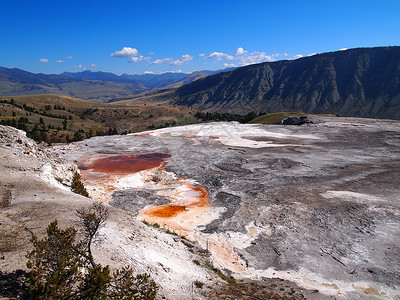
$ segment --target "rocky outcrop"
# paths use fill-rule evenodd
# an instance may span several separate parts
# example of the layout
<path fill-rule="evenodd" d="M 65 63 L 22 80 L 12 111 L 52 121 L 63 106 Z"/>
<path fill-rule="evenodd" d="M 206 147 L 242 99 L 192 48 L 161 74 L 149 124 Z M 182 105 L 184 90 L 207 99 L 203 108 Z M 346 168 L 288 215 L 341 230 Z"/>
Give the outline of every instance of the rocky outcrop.
<path fill-rule="evenodd" d="M 68 190 L 74 173 L 77 169 L 75 165 L 68 162 L 63 159 L 58 155 L 39 145 L 34 141 L 26 136 L 26 132 L 12 127 L 0 125 L 0 153 L 5 162 L 5 166 L 11 169 L 16 169 L 20 171 L 31 171 L 37 176 L 53 185 Z"/>
<path fill-rule="evenodd" d="M 287 117 L 281 120 L 279 124 L 282 125 L 297 125 L 310 124 L 314 123 L 310 120 L 309 120 L 307 116 L 290 116 L 292 117 Z"/>

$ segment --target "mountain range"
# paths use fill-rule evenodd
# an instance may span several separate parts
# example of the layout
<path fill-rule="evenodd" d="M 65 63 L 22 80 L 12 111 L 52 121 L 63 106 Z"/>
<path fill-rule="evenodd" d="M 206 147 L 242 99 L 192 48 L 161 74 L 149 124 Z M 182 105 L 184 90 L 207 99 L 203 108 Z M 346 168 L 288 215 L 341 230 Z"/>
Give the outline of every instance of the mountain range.
<path fill-rule="evenodd" d="M 111 73 L 97 72 L 63 73 L 59 75 L 34 74 L 16 69 L 0 68 L 0 95 L 55 93 L 71 95 L 91 101 L 107 102 L 121 100 L 129 104 L 165 104 L 187 106 L 199 110 L 214 112 L 225 112 L 245 114 L 252 110 L 256 113 L 290 111 L 320 114 L 327 113 L 348 116 L 400 119 L 400 47 L 359 48 L 314 55 L 294 60 L 288 60 L 256 64 L 214 74 L 210 71 L 196 72 L 189 74 L 169 73 L 158 75 L 151 74 L 137 75 L 124 74 L 120 76 Z"/>
<path fill-rule="evenodd" d="M 209 75 L 221 72 L 221 70 L 216 71 L 206 70 L 201 71 L 196 71 L 190 74 L 186 73 L 176 73 L 170 72 L 159 74 L 153 74 L 149 73 L 139 75 L 137 74 L 133 75 L 123 74 L 119 76 L 113 73 L 97 71 L 99 72 L 86 71 L 78 72 L 77 73 L 67 72 L 62 73 L 59 75 L 84 80 L 95 80 L 108 81 L 120 83 L 138 84 L 143 86 L 147 90 L 169 87 L 177 87 L 191 82 L 198 79 L 203 78 Z"/>
<path fill-rule="evenodd" d="M 172 90 L 153 93 L 146 96 L 139 95 L 127 101 L 132 104 L 136 102 L 145 103 L 168 103 L 172 105 L 188 106 L 203 111 L 246 114 L 250 111 L 270 113 L 287 111 L 320 114 L 326 113 L 349 116 L 400 119 L 400 47 L 378 47 L 376 48 L 360 48 L 314 55 L 294 60 L 289 60 L 256 64 L 243 67 L 227 72 L 223 72 L 200 79 Z"/>
<path fill-rule="evenodd" d="M 159 88 L 174 87 L 178 87 L 182 85 L 221 71 L 196 71 L 191 74 L 181 73 L 147 74 L 139 75 L 130 75 L 126 74 L 118 75 L 106 72 L 100 72 L 85 71 L 73 73 L 71 72 L 66 72 L 59 74 L 36 74 L 15 68 L 12 69 L 0 67 L 0 96 L 30 95 L 35 94 L 58 94 L 76 97 L 93 102 L 108 102 L 114 99 L 128 96 Z"/>
<path fill-rule="evenodd" d="M 201 110 L 224 111 L 241 113 L 251 110 L 258 112 L 301 111 L 309 113 L 333 113 L 345 116 L 376 117 L 400 119 L 400 47 L 383 47 L 381 48 L 365 48 L 334 52 L 311 56 L 300 59 L 265 63 L 243 67 L 229 72 L 216 74 L 180 87 L 173 94 L 174 104 L 190 106 Z"/>

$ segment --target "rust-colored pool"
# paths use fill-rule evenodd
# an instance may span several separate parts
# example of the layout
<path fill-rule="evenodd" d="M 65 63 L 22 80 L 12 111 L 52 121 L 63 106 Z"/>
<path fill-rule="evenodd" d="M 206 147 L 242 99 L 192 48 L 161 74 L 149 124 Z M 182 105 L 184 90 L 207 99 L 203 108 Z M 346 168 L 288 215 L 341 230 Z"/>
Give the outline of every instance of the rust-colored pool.
<path fill-rule="evenodd" d="M 167 205 L 156 207 L 150 210 L 150 211 L 146 214 L 154 217 L 163 218 L 168 218 L 173 217 L 182 212 L 185 211 L 185 206 L 174 205 L 170 204 L 171 205 Z"/>
<path fill-rule="evenodd" d="M 140 171 L 149 169 L 157 167 L 162 163 L 168 158 L 172 155 L 165 153 L 141 153 L 139 154 L 112 154 L 105 156 L 99 158 L 91 162 L 89 167 L 93 172 L 97 172 L 111 174 L 121 175 L 135 173 Z"/>

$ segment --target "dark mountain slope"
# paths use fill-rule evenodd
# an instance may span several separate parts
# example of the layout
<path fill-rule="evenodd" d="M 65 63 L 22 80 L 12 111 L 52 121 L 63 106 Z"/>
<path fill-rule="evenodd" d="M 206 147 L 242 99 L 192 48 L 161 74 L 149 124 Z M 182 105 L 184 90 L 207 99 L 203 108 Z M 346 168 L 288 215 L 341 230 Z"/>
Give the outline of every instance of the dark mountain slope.
<path fill-rule="evenodd" d="M 125 83 L 130 83 L 133 81 L 131 80 L 125 80 L 119 76 L 115 74 L 107 72 L 97 71 L 98 72 L 93 72 L 89 70 L 85 70 L 87 71 L 77 72 L 64 72 L 59 75 L 62 76 L 83 80 L 94 80 L 109 81 Z"/>
<path fill-rule="evenodd" d="M 344 116 L 354 116 L 392 118 L 400 119 L 400 47 L 384 47 L 380 48 L 363 48 L 327 53 L 289 61 L 282 61 L 265 63 L 243 67 L 232 71 L 209 76 L 178 88 L 173 95 L 175 104 L 190 106 L 197 109 L 215 111 L 225 111 L 239 113 L 246 113 L 251 110 L 258 112 L 299 111 L 310 113 L 337 113 Z"/>
<path fill-rule="evenodd" d="M 3 80 L 7 79 L 8 80 L 15 83 L 30 84 L 39 84 L 49 86 L 53 84 L 57 84 L 70 82 L 74 82 L 78 81 L 78 80 L 63 76 L 54 75 L 36 74 L 31 73 L 20 69 L 15 68 L 11 69 L 0 67 L 0 74 Z"/>

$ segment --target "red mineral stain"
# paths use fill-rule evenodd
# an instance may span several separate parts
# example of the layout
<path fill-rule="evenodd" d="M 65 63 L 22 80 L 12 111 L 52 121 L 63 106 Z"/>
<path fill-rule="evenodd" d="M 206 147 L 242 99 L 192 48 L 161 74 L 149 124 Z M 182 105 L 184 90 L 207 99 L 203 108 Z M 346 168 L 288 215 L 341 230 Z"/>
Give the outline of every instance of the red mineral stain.
<path fill-rule="evenodd" d="M 163 206 L 160 206 L 150 210 L 147 214 L 147 215 L 160 218 L 168 218 L 173 217 L 182 212 L 185 211 L 185 206 L 173 205 L 167 205 Z"/>
<path fill-rule="evenodd" d="M 194 191 L 198 192 L 199 194 L 197 197 L 197 201 L 194 201 L 190 204 L 193 206 L 202 207 L 208 205 L 209 200 L 208 197 L 208 193 L 204 187 L 196 186 L 198 187 L 191 186 L 191 189 Z"/>
<path fill-rule="evenodd" d="M 208 197 L 208 193 L 205 188 L 201 187 L 196 187 L 191 184 L 186 182 L 187 183 L 183 183 L 193 191 L 197 193 L 197 195 L 190 199 L 178 201 L 180 205 L 172 204 L 161 206 L 155 207 L 148 210 L 145 214 L 151 217 L 164 218 L 170 218 L 176 216 L 181 213 L 188 210 L 195 208 L 209 207 L 208 203 L 209 201 Z"/>
<path fill-rule="evenodd" d="M 140 171 L 154 168 L 159 166 L 168 158 L 172 155 L 165 153 L 142 153 L 140 154 L 125 154 L 109 155 L 97 159 L 92 162 L 89 167 L 92 172 L 97 172 L 116 175 L 123 175 L 135 173 Z"/>
<path fill-rule="evenodd" d="M 143 181 L 158 183 L 160 179 L 157 172 L 162 172 L 167 163 L 166 159 L 172 156 L 166 153 L 140 153 L 138 154 L 99 154 L 83 158 L 78 162 L 78 166 L 82 171 L 82 178 L 98 184 L 102 184 L 106 186 L 105 191 L 110 195 L 116 189 L 113 185 L 114 181 L 126 175 L 132 174 L 144 170 L 155 169 L 155 174 Z M 150 217 L 165 218 L 171 218 L 186 211 L 198 208 L 205 208 L 209 207 L 208 191 L 204 188 L 199 186 L 194 186 L 185 178 L 172 180 L 171 184 L 180 183 L 184 188 L 180 191 L 176 191 L 176 195 L 177 199 L 175 203 L 151 208 L 145 211 L 144 214 Z"/>

